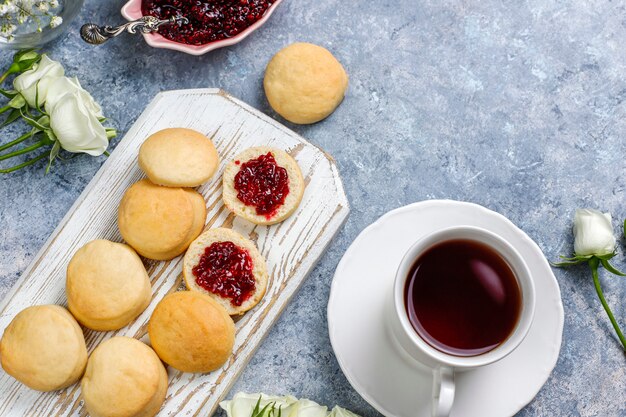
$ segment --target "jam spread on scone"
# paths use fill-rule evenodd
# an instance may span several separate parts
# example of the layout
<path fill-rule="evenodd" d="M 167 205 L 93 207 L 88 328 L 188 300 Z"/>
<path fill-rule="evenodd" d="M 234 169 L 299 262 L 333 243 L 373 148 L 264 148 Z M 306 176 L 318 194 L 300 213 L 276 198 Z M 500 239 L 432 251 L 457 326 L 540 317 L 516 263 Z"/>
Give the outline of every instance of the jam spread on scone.
<path fill-rule="evenodd" d="M 246 205 L 255 207 L 257 214 L 266 216 L 269 220 L 284 203 L 289 191 L 289 178 L 287 170 L 277 164 L 273 154 L 269 151 L 268 153 L 242 163 L 240 170 L 236 175 L 234 181 L 234 187 L 237 192 L 237 198 Z"/>
<path fill-rule="evenodd" d="M 256 288 L 255 278 L 253 274 L 253 261 L 248 251 L 230 242 L 215 242 L 206 248 L 198 263 L 192 270 L 198 285 L 210 292 L 231 300 L 232 305 L 241 306 L 255 292 Z"/>

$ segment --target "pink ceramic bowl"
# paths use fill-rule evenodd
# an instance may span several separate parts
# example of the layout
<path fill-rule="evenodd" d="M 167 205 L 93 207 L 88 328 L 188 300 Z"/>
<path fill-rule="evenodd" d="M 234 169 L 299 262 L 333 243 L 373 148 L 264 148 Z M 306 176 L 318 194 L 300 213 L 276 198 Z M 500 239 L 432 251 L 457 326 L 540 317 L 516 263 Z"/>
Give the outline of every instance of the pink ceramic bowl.
<path fill-rule="evenodd" d="M 202 55 L 215 49 L 235 44 L 241 41 L 265 23 L 282 0 L 276 0 L 267 10 L 263 17 L 240 33 L 233 37 L 198 46 L 185 44 L 169 40 L 158 34 L 143 34 L 146 41 L 151 47 L 176 50 L 193 55 Z M 138 19 L 143 16 L 141 9 L 142 0 L 130 0 L 121 8 L 121 13 L 126 19 L 130 21 Z"/>

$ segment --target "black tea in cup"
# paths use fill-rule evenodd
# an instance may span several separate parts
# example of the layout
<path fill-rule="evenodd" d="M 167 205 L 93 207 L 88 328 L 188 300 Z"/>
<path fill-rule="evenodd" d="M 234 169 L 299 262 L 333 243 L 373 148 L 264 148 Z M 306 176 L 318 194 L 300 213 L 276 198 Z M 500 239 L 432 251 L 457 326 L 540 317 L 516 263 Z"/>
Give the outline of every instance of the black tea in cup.
<path fill-rule="evenodd" d="M 483 354 L 494 349 L 504 342 L 514 331 L 520 316 L 522 303 L 521 290 L 514 273 L 509 265 L 494 249 L 480 242 L 459 239 L 441 242 L 428 249 L 416 259 L 408 275 L 405 288 L 405 305 L 410 322 L 419 336 L 434 348 L 448 354 L 463 357 Z"/>

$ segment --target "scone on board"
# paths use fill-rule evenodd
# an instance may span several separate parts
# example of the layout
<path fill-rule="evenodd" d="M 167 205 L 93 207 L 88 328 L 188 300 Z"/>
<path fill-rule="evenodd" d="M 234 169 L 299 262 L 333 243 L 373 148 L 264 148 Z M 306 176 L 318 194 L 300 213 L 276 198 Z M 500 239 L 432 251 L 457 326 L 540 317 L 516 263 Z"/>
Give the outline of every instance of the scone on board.
<path fill-rule="evenodd" d="M 141 255 L 149 259 L 162 260 L 169 260 L 183 253 L 191 242 L 202 232 L 206 218 L 206 208 L 202 196 L 194 190 L 179 188 L 166 187 L 153 184 L 148 179 L 143 179 L 131 186 L 126 192 L 122 199 L 118 212 L 118 226 L 121 234 L 125 241 Z"/>
<path fill-rule="evenodd" d="M 240 315 L 251 309 L 258 304 L 265 294 L 268 283 L 268 274 L 265 260 L 253 242 L 233 230 L 225 228 L 217 228 L 208 230 L 198 237 L 190 246 L 185 255 L 183 265 L 183 275 L 188 289 L 206 294 L 212 298 L 218 303 L 231 315 Z"/>
<path fill-rule="evenodd" d="M 259 146 L 246 149 L 235 157 L 225 168 L 223 176 L 223 202 L 236 215 L 256 224 L 269 225 L 283 221 L 294 213 L 302 200 L 305 188 L 305 183 L 300 168 L 295 160 L 283 150 L 264 146 Z"/>
<path fill-rule="evenodd" d="M 162 299 L 156 307 L 149 321 L 148 329 L 151 345 L 158 355 L 164 362 L 181 371 L 186 372 L 203 373 L 212 371 L 222 366 L 228 359 L 232 353 L 234 343 L 235 331 L 234 322 L 224 309 L 209 296 L 193 291 L 180 291 L 169 294 Z"/>
<path fill-rule="evenodd" d="M 82 330 L 72 315 L 62 307 L 54 305 L 41 305 L 26 308 L 16 315 L 5 330 L 0 343 L 0 359 L 2 367 L 7 373 L 22 383 L 33 389 L 40 391 L 52 391 L 64 388 L 74 383 L 82 376 L 87 360 L 87 351 Z"/>
<path fill-rule="evenodd" d="M 150 303 L 152 293 L 149 277 L 141 260 L 134 250 L 127 245 L 106 240 L 95 240 L 86 244 L 75 253 L 68 266 L 66 277 L 66 291 L 69 309 L 79 322 L 88 328 L 101 331 L 115 330 L 124 327 L 137 317 Z"/>
<path fill-rule="evenodd" d="M 217 170 L 219 163 L 219 157 L 212 140 L 201 133 L 191 129 L 181 128 L 169 128 L 157 132 L 148 137 L 140 147 L 138 161 L 140 167 L 154 184 L 173 187 L 196 187 L 209 180 Z"/>
<path fill-rule="evenodd" d="M 166 370 L 156 353 L 148 346 L 133 338 L 117 336 L 102 342 L 91 354 L 81 384 L 82 395 L 85 405 L 90 417 L 153 417 L 158 413 L 165 399 L 168 383 L 168 378 Z"/>

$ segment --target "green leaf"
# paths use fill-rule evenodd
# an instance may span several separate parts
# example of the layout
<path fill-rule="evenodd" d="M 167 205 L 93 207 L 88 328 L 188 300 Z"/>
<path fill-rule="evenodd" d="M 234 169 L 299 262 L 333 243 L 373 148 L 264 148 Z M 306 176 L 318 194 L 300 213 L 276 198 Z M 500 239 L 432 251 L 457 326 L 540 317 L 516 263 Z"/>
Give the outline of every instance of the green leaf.
<path fill-rule="evenodd" d="M 41 80 L 38 80 L 35 86 L 35 93 L 36 91 L 35 100 L 35 106 L 36 110 L 40 113 L 44 113 L 43 112 L 40 107 L 39 102 L 39 84 Z"/>
<path fill-rule="evenodd" d="M 626 238 L 626 218 L 624 221 L 623 233 L 625 238 Z"/>
<path fill-rule="evenodd" d="M 49 161 L 45 171 L 46 176 L 48 174 L 51 168 L 54 161 L 58 155 L 60 151 L 61 147 L 59 142 L 57 141 L 56 141 L 53 146 L 53 147 L 50 152 L 49 157 Z"/>
<path fill-rule="evenodd" d="M 57 139 L 55 134 L 54 133 L 51 129 L 47 129 L 43 131 L 45 137 L 49 143 L 55 143 L 55 145 L 58 143 L 60 147 L 60 144 Z"/>
<path fill-rule="evenodd" d="M 0 88 L 0 94 L 1 94 L 10 99 L 12 99 L 18 94 L 20 94 L 17 91 L 13 90 L 5 90 Z"/>
<path fill-rule="evenodd" d="M 24 72 L 30 69 L 37 63 L 41 60 L 41 55 L 31 49 L 27 50 L 21 51 L 14 55 L 13 61 L 19 68 L 18 72 Z"/>
<path fill-rule="evenodd" d="M 260 414 L 256 417 L 261 417 L 266 416 L 266 412 L 268 411 L 268 407 L 272 407 L 269 410 L 268 414 L 272 412 L 274 409 L 275 403 L 273 402 L 274 403 L 269 403 L 264 406 L 262 410 L 261 408 Z"/>
<path fill-rule="evenodd" d="M 613 253 L 605 255 L 596 255 L 596 257 L 602 260 L 608 260 L 616 256 L 616 252 L 613 252 Z"/>
<path fill-rule="evenodd" d="M 573 257 L 567 257 L 559 254 L 559 258 L 563 260 L 565 262 L 561 262 L 557 263 L 549 261 L 549 263 L 553 266 L 558 267 L 574 265 L 577 265 L 583 262 L 585 262 L 594 257 L 592 256 L 594 255 L 586 255 L 582 256 L 578 255 L 574 255 Z"/>
<path fill-rule="evenodd" d="M 253 416 L 259 415 L 258 414 L 260 408 L 260 404 L 262 397 L 262 395 L 260 395 L 258 400 L 253 410 L 252 415 Z"/>
<path fill-rule="evenodd" d="M 26 123 L 35 128 L 41 131 L 47 130 L 46 129 L 50 126 L 45 126 L 41 124 L 36 120 L 31 117 L 30 118 L 30 114 L 26 109 L 26 113 L 20 109 L 20 111 L 21 115 L 26 122 Z"/>
<path fill-rule="evenodd" d="M 586 262 L 586 260 L 579 260 L 575 261 L 571 261 L 554 263 L 555 262 L 549 262 L 551 266 L 556 267 L 565 267 L 578 265 L 582 263 Z"/>
<path fill-rule="evenodd" d="M 21 51 L 17 52 L 14 56 L 14 62 L 21 62 L 29 60 L 41 58 L 41 56 L 33 49 L 28 49 Z"/>
<path fill-rule="evenodd" d="M 601 258 L 601 263 L 604 268 L 608 271 L 616 275 L 621 276 L 626 276 L 626 274 L 625 274 L 618 270 L 609 263 L 608 260 L 602 259 Z"/>
<path fill-rule="evenodd" d="M 21 115 L 20 110 L 21 109 L 12 109 L 5 121 L 0 126 L 0 128 L 3 127 L 7 126 L 12 123 L 19 119 Z"/>
<path fill-rule="evenodd" d="M 37 122 L 42 125 L 48 127 L 50 126 L 50 119 L 48 115 L 44 113 L 38 120 L 37 118 Z"/>
<path fill-rule="evenodd" d="M 8 104 L 9 106 L 16 109 L 20 109 L 24 107 L 26 105 L 26 101 L 25 100 L 21 94 L 17 94 Z"/>

